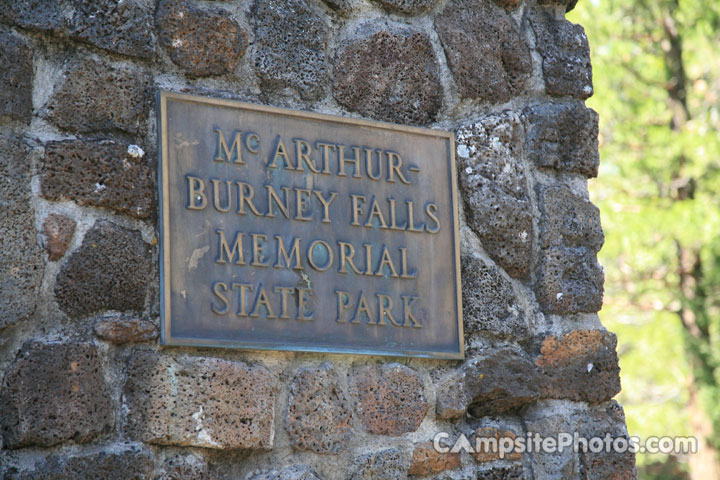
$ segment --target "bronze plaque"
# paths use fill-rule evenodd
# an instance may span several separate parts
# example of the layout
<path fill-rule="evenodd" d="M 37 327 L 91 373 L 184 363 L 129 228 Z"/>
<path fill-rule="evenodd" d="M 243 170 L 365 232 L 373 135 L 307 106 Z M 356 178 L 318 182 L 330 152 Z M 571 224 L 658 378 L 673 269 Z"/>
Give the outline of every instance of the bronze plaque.
<path fill-rule="evenodd" d="M 452 133 L 165 92 L 159 94 L 162 344 L 413 356 L 456 359 L 463 358 L 456 180 Z"/>

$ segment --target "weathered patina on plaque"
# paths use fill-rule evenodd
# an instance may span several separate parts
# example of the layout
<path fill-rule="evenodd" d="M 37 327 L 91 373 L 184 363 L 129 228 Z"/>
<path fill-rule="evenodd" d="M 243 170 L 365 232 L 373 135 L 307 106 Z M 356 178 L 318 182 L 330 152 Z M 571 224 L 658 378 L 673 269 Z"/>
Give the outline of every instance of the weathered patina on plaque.
<path fill-rule="evenodd" d="M 453 135 L 447 132 L 400 126 L 164 92 L 159 95 L 161 238 L 162 340 L 163 344 L 459 358 L 463 356 Z"/>

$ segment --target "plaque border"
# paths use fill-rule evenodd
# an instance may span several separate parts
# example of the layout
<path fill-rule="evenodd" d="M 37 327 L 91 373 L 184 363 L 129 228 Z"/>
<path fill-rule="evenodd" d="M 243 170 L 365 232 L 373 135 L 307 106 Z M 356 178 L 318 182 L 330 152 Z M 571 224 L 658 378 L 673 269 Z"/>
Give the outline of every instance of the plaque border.
<path fill-rule="evenodd" d="M 384 122 L 254 104 L 233 100 L 180 93 L 160 89 L 156 95 L 159 161 L 158 168 L 159 214 L 160 240 L 159 244 L 160 276 L 160 316 L 161 320 L 160 345 L 164 347 L 180 346 L 226 348 L 245 350 L 270 351 L 311 352 L 330 354 L 351 354 L 460 360 L 464 358 L 464 341 L 460 257 L 458 193 L 455 157 L 454 134 L 448 131 L 393 124 Z M 458 352 L 439 352 L 391 350 L 341 347 L 326 347 L 295 345 L 271 345 L 243 341 L 177 337 L 171 335 L 171 317 L 170 290 L 165 280 L 170 278 L 170 223 L 168 193 L 168 160 L 167 105 L 168 100 L 173 100 L 210 105 L 240 108 L 248 110 L 316 120 L 327 121 L 356 126 L 363 126 L 387 130 L 442 138 L 447 141 L 451 195 L 451 209 L 453 229 L 453 241 L 455 249 L 455 281 L 458 339 Z"/>

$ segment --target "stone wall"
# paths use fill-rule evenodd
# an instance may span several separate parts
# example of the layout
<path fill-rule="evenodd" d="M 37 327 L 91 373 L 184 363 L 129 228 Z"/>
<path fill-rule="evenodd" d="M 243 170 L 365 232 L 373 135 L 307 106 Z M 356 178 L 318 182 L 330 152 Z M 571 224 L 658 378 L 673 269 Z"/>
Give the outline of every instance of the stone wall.
<path fill-rule="evenodd" d="M 596 313 L 602 305 L 603 274 L 595 256 L 604 241 L 597 208 L 588 201 L 587 180 L 598 172 L 598 116 L 583 103 L 593 92 L 587 39 L 582 28 L 563 19 L 573 0 L 93 0 L 17 0 L 0 2 L 0 371 L 0 477 L 15 479 L 139 478 L 164 479 L 395 479 L 417 477 L 452 479 L 623 479 L 635 477 L 633 455 L 576 452 L 499 455 L 486 452 L 439 455 L 431 446 L 436 432 L 469 438 L 565 432 L 626 437 L 623 409 L 611 399 L 621 390 L 615 336 L 602 328 Z M 461 207 L 461 247 L 466 360 L 462 362 L 398 358 L 159 347 L 155 93 L 161 89 L 456 131 Z"/>

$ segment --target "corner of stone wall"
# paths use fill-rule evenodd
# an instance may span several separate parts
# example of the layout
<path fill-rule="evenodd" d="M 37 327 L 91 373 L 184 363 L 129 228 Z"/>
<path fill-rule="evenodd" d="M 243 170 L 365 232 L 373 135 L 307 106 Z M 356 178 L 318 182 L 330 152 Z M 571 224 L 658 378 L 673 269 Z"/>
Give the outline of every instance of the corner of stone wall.
<path fill-rule="evenodd" d="M 604 277 L 596 256 L 604 241 L 598 209 L 589 202 L 586 182 L 598 173 L 598 115 L 583 104 L 594 91 L 587 39 L 582 28 L 564 19 L 569 0 L 228 0 L 216 3 L 194 0 L 59 1 L 42 3 L 20 0 L 0 4 L 0 206 L 0 373 L 0 474 L 3 478 L 308 479 L 635 478 L 633 454 L 567 452 L 510 454 L 438 452 L 432 442 L 440 432 L 448 439 L 510 438 L 567 433 L 628 438 L 622 408 L 612 398 L 621 390 L 615 337 L 599 323 Z M 162 89 L 454 131 L 462 219 L 460 229 L 466 359 L 462 362 L 299 353 L 272 353 L 159 347 L 155 93 Z"/>

